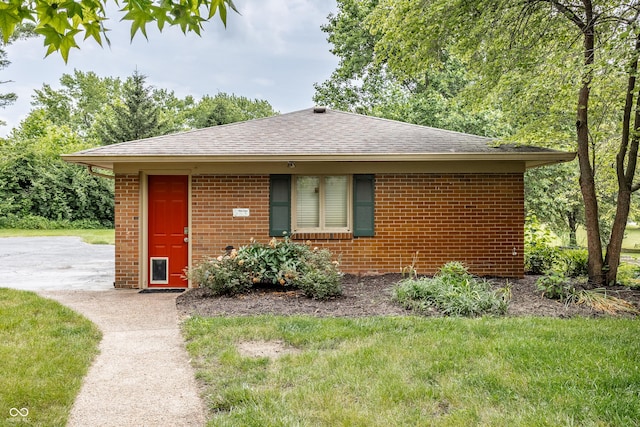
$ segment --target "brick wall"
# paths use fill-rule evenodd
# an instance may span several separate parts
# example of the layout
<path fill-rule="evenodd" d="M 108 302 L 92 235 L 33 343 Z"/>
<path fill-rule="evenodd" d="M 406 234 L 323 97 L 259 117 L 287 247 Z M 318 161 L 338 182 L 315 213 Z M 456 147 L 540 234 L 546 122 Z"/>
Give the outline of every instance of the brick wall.
<path fill-rule="evenodd" d="M 524 208 L 523 174 L 510 174 L 376 174 L 375 223 L 375 237 L 352 237 L 350 233 L 298 235 L 294 239 L 311 240 L 313 245 L 330 249 L 340 258 L 342 271 L 350 273 L 370 273 L 397 272 L 414 261 L 419 274 L 432 274 L 447 261 L 462 261 L 477 275 L 523 277 L 523 238 Z M 206 256 L 218 256 L 228 244 L 237 247 L 247 244 L 251 238 L 265 242 L 269 241 L 269 176 L 202 175 L 192 177 L 191 188 L 192 211 L 191 224 L 192 257 L 194 263 Z M 117 174 L 115 181 L 116 263 L 115 286 L 121 288 L 139 288 L 139 268 L 140 182 L 137 174 Z M 247 208 L 251 212 L 249 217 L 232 217 L 233 208 Z"/>
<path fill-rule="evenodd" d="M 194 263 L 206 256 L 217 256 L 224 252 L 224 248 L 229 245 L 237 247 L 248 244 L 251 238 L 267 242 L 269 238 L 269 176 L 242 176 L 220 175 L 218 176 L 193 176 L 191 186 L 192 209 L 191 230 L 192 253 Z M 233 217 L 233 208 L 247 208 L 251 211 L 249 217 Z"/>
<path fill-rule="evenodd" d="M 140 182 L 138 174 L 118 174 L 115 178 L 115 288 L 139 288 L 139 242 L 140 188 Z"/>
<path fill-rule="evenodd" d="M 311 240 L 313 245 L 330 249 L 341 258 L 341 270 L 351 273 L 398 272 L 416 259 L 416 270 L 422 274 L 432 274 L 447 261 L 463 261 L 474 274 L 495 276 L 518 277 L 523 276 L 523 226 L 524 222 L 523 189 L 523 175 L 515 174 L 376 174 L 375 225 L 375 237 L 354 238 L 348 233 L 330 235 L 312 234 L 292 236 L 301 240 Z M 194 176 L 192 180 L 192 250 L 194 262 L 208 255 L 219 255 L 228 244 L 237 247 L 248 243 L 251 238 L 266 242 L 269 238 L 268 230 L 269 176 Z M 232 208 L 250 208 L 250 216 L 236 218 L 232 216 Z"/>

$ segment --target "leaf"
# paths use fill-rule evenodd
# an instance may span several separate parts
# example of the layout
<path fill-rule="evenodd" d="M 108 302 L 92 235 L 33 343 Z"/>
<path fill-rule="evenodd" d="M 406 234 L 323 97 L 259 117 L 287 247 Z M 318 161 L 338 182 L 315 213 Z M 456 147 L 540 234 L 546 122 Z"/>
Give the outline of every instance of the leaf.
<path fill-rule="evenodd" d="M 84 40 L 91 37 L 102 47 L 102 42 L 101 33 L 103 29 L 98 20 L 90 23 L 84 23 L 82 24 L 85 30 L 85 35 Z"/>
<path fill-rule="evenodd" d="M 14 6 L 4 3 L 0 3 L 0 30 L 3 36 L 4 42 L 7 43 L 14 32 L 16 26 L 21 20 L 18 12 L 18 8 Z"/>
<path fill-rule="evenodd" d="M 120 11 L 127 11 L 126 15 L 120 20 L 127 20 L 132 21 L 131 28 L 131 39 L 133 39 L 138 30 L 141 31 L 145 38 L 148 39 L 146 31 L 146 24 L 154 20 L 151 10 L 152 2 L 145 0 L 140 1 L 138 0 L 130 0 L 127 5 Z"/>

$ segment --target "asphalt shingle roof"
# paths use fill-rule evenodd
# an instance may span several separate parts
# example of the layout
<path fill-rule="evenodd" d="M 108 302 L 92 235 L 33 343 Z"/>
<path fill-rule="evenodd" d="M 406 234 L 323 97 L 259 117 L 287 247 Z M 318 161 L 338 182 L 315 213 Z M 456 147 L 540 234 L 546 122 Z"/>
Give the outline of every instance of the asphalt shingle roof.
<path fill-rule="evenodd" d="M 85 150 L 75 154 L 84 154 L 114 156 L 179 155 L 198 156 L 265 155 L 294 154 L 298 155 L 335 154 L 403 154 L 426 153 L 476 153 L 505 152 L 505 147 L 491 147 L 493 140 L 489 138 L 384 119 L 327 109 L 325 113 L 315 113 L 312 108 L 295 112 L 259 119 L 122 143 Z"/>

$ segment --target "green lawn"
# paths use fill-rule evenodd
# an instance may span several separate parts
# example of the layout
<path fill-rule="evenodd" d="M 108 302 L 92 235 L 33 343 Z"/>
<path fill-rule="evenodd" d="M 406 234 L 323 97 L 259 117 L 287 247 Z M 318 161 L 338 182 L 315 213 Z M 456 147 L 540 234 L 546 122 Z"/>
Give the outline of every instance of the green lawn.
<path fill-rule="evenodd" d="M 216 426 L 432 426 L 625 426 L 638 425 L 640 418 L 640 326 L 639 320 L 615 319 L 482 318 L 478 319 L 409 317 L 350 319 L 294 317 L 207 318 L 193 317 L 184 322 L 183 329 L 198 378 L 206 384 L 204 395 L 210 411 L 209 425 Z M 279 358 L 241 357 L 236 344 L 252 340 L 282 341 L 298 351 Z"/>
<path fill-rule="evenodd" d="M 34 293 L 0 288 L 0 425 L 64 426 L 83 379 L 98 349 L 101 333 L 90 321 L 56 302 L 38 296 Z"/>
<path fill-rule="evenodd" d="M 0 229 L 0 238 L 5 237 L 25 237 L 48 236 L 74 236 L 81 237 L 86 242 L 92 244 L 115 244 L 115 233 L 114 229 L 66 229 L 44 230 L 4 229 Z"/>

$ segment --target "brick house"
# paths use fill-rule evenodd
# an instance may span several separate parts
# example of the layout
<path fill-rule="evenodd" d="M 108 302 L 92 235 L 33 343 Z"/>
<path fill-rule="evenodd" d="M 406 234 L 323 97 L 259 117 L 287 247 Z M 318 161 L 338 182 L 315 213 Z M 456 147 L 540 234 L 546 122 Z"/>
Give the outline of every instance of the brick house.
<path fill-rule="evenodd" d="M 295 240 L 312 241 L 314 246 L 325 247 L 341 257 L 341 270 L 350 273 L 398 272 L 415 260 L 418 273 L 434 273 L 444 262 L 462 261 L 477 275 L 523 277 L 524 172 L 528 168 L 572 160 L 576 154 L 531 147 L 497 146 L 487 138 L 321 108 L 314 108 L 266 118 L 94 148 L 63 156 L 66 161 L 114 171 L 115 181 L 116 288 L 190 287 L 182 278 L 183 269 L 208 256 L 222 254 L 227 246 L 241 247 L 252 239 L 265 242 L 286 232 Z"/>

